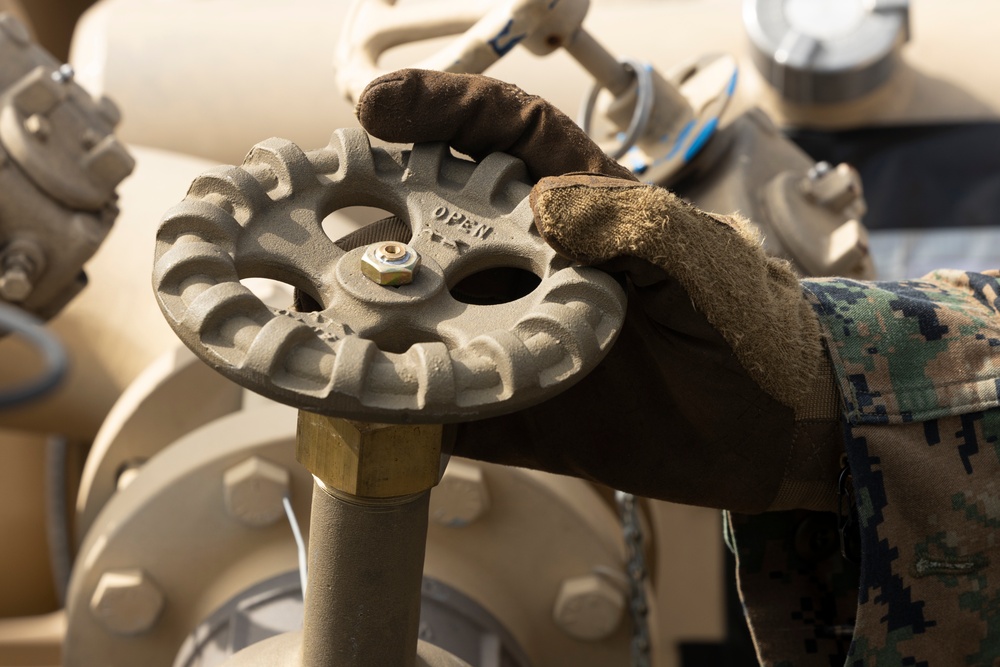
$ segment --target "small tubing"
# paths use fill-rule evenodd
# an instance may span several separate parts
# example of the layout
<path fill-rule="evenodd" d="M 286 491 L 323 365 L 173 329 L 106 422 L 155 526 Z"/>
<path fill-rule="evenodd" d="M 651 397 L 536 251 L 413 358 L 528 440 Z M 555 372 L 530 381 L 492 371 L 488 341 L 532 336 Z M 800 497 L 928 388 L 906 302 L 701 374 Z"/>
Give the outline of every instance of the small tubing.
<path fill-rule="evenodd" d="M 0 409 L 12 408 L 41 397 L 56 388 L 66 376 L 69 364 L 68 357 L 61 343 L 46 329 L 41 321 L 15 307 L 0 303 L 0 332 L 12 333 L 20 336 L 38 350 L 44 365 L 42 372 L 35 378 L 13 388 L 0 391 Z"/>

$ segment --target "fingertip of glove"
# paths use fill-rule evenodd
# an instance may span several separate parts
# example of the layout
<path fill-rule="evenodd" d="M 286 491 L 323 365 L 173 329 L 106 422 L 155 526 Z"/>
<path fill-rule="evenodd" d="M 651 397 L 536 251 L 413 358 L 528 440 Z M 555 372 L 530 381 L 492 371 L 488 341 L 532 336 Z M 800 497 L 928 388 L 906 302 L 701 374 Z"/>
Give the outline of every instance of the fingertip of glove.
<path fill-rule="evenodd" d="M 393 100 L 401 95 L 413 78 L 412 70 L 398 70 L 378 77 L 367 84 L 358 99 L 355 108 L 355 115 L 366 129 L 376 126 L 378 122 L 377 108 L 393 104 Z"/>
<path fill-rule="evenodd" d="M 400 69 L 384 74 L 374 79 L 368 83 L 362 92 L 359 98 L 359 104 L 371 99 L 372 96 L 376 96 L 392 90 L 400 85 L 404 85 L 415 78 L 415 74 L 419 70 L 411 69 Z"/>

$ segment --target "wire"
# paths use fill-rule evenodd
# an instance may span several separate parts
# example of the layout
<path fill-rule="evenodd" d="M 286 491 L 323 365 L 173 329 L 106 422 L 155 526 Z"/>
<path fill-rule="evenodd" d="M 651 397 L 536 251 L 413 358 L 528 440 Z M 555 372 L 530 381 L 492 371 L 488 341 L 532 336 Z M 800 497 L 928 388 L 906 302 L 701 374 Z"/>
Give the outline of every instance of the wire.
<path fill-rule="evenodd" d="M 68 357 L 61 343 L 49 332 L 44 327 L 41 321 L 17 308 L 0 302 L 0 331 L 17 334 L 37 349 L 41 356 L 45 367 L 37 378 L 8 390 L 0 392 L 0 409 L 8 409 L 33 400 L 46 394 L 56 388 L 64 378 L 68 370 L 69 364 Z"/>
<path fill-rule="evenodd" d="M 307 587 L 307 552 L 305 543 L 289 497 L 286 495 L 282 499 L 284 509 L 289 521 L 295 541 L 297 549 L 300 582 L 304 601 Z"/>

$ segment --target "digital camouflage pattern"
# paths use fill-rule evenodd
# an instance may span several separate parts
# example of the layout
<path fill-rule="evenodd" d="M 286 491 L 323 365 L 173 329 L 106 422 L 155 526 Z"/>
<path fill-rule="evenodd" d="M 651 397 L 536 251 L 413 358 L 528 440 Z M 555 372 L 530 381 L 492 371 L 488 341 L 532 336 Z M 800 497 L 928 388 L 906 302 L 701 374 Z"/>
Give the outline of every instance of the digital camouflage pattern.
<path fill-rule="evenodd" d="M 808 665 L 843 665 L 852 636 L 857 606 L 858 569 L 840 557 L 836 514 L 802 511 L 783 511 L 753 515 L 727 514 L 725 526 L 729 545 L 737 555 L 739 587 L 748 621 L 761 664 L 777 666 Z"/>
<path fill-rule="evenodd" d="M 865 283 L 844 279 L 804 280 L 805 293 L 819 318 L 843 399 L 846 454 L 853 482 L 860 541 L 860 572 L 841 557 L 836 515 L 806 512 L 778 512 L 751 517 L 732 515 L 727 520 L 730 543 L 737 555 L 741 593 L 762 664 L 775 666 L 826 665 L 1000 665 L 1000 439 L 1000 288 L 996 274 L 937 271 L 915 282 Z"/>

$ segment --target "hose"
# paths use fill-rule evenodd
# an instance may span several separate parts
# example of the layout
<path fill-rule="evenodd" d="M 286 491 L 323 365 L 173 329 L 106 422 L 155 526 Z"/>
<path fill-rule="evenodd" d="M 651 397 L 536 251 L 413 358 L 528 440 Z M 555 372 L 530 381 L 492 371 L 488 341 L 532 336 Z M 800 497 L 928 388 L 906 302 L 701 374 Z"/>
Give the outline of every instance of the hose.
<path fill-rule="evenodd" d="M 34 400 L 48 393 L 57 387 L 66 375 L 69 365 L 68 357 L 61 343 L 49 332 L 45 329 L 41 321 L 17 308 L 0 302 L 0 331 L 19 335 L 35 348 L 41 356 L 44 367 L 41 373 L 35 378 L 12 388 L 0 392 L 0 410 L 12 408 Z"/>

